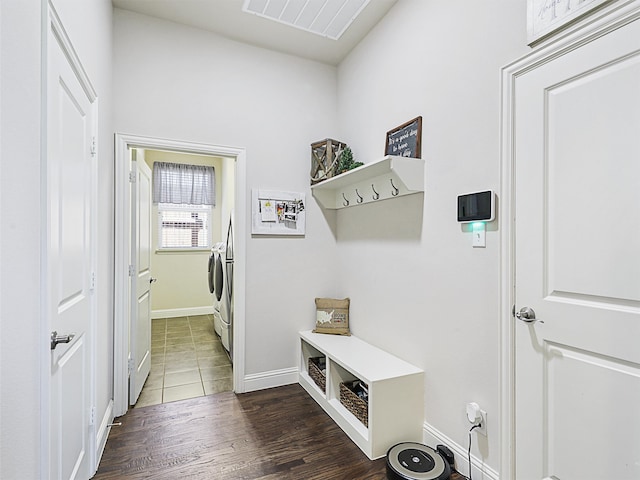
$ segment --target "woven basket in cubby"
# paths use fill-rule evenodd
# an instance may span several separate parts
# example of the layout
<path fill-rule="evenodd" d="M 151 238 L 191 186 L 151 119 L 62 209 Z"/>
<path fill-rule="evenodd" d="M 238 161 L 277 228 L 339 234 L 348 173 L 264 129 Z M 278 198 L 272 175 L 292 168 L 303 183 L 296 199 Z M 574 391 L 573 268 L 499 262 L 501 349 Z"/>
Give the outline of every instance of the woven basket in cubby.
<path fill-rule="evenodd" d="M 346 383 L 344 382 L 339 384 L 340 392 L 340 402 L 361 422 L 368 427 L 368 403 L 356 395 L 348 386 L 352 382 Z"/>
<path fill-rule="evenodd" d="M 325 357 L 310 357 L 308 360 L 308 371 L 309 375 L 316 384 L 322 391 L 322 392 L 326 393 L 326 377 L 322 372 L 318 364 L 320 360 Z"/>

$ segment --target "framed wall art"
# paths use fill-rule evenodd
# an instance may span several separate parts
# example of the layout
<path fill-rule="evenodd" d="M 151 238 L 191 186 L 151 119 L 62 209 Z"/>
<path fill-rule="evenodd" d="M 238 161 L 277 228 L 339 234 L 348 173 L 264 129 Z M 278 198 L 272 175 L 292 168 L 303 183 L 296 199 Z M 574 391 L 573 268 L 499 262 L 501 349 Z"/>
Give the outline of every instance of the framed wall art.
<path fill-rule="evenodd" d="M 531 45 L 574 22 L 600 7 L 615 0 L 528 0 L 527 7 L 527 22 L 528 44 Z"/>
<path fill-rule="evenodd" d="M 387 132 L 385 146 L 385 155 L 392 155 L 415 158 L 421 158 L 422 117 L 419 116 Z"/>
<path fill-rule="evenodd" d="M 305 234 L 305 222 L 306 218 L 305 205 L 305 194 L 300 192 L 289 192 L 273 190 L 252 189 L 252 235 L 297 235 L 301 236 Z"/>

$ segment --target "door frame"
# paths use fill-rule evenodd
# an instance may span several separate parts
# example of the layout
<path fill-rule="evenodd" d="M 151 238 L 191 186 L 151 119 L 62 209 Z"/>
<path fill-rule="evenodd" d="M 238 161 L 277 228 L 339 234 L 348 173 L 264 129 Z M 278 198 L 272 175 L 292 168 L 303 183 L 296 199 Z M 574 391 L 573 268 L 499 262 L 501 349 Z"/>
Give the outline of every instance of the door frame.
<path fill-rule="evenodd" d="M 514 309 L 516 297 L 515 287 L 516 273 L 515 253 L 516 249 L 515 226 L 515 176 L 516 172 L 515 155 L 515 86 L 517 78 L 532 70 L 574 50 L 624 25 L 640 18 L 640 2 L 636 0 L 623 0 L 589 18 L 589 23 L 577 30 L 572 31 L 544 45 L 503 68 L 501 74 L 501 158 L 500 165 L 501 187 L 501 198 L 499 204 L 499 215 L 502 220 L 500 256 L 500 343 L 500 478 L 506 480 L 515 479 L 516 466 L 515 461 L 516 418 L 515 377 L 516 366 Z"/>
<path fill-rule="evenodd" d="M 121 416 L 128 411 L 128 361 L 130 297 L 129 290 L 129 273 L 130 212 L 131 204 L 129 184 L 128 150 L 134 148 L 164 150 L 203 155 L 231 157 L 236 161 L 234 205 L 236 219 L 235 224 L 235 249 L 238 253 L 234 266 L 235 291 L 234 328 L 233 346 L 235 354 L 233 369 L 233 384 L 235 393 L 244 393 L 245 353 L 245 276 L 247 207 L 246 196 L 246 152 L 244 148 L 188 142 L 184 141 L 115 133 L 115 205 L 114 313 L 114 416 Z"/>

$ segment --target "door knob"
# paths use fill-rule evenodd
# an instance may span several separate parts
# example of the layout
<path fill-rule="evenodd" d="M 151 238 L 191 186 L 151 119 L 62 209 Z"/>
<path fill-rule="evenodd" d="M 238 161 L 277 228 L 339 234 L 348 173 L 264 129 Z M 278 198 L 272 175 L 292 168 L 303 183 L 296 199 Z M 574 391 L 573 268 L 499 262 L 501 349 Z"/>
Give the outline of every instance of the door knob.
<path fill-rule="evenodd" d="M 151 284 L 156 282 L 157 280 L 157 278 L 150 277 L 149 282 Z"/>
<path fill-rule="evenodd" d="M 535 312 L 532 308 L 528 307 L 523 307 L 519 311 L 515 313 L 515 317 L 519 320 L 529 323 L 535 322 L 536 321 L 536 317 Z"/>
<path fill-rule="evenodd" d="M 62 335 L 58 335 L 57 331 L 53 331 L 51 334 L 51 350 L 54 350 L 59 343 L 69 343 L 74 338 L 75 334 Z"/>

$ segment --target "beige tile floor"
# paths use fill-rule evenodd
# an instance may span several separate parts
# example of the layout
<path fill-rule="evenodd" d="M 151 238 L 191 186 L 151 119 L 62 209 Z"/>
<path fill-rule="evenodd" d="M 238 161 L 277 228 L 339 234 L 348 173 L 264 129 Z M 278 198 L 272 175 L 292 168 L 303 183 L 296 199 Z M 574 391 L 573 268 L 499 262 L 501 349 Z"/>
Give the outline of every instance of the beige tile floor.
<path fill-rule="evenodd" d="M 145 384 L 135 407 L 142 407 L 232 390 L 233 386 L 231 364 L 218 336 L 214 332 L 212 315 L 194 316 L 152 320 L 151 372 Z"/>

